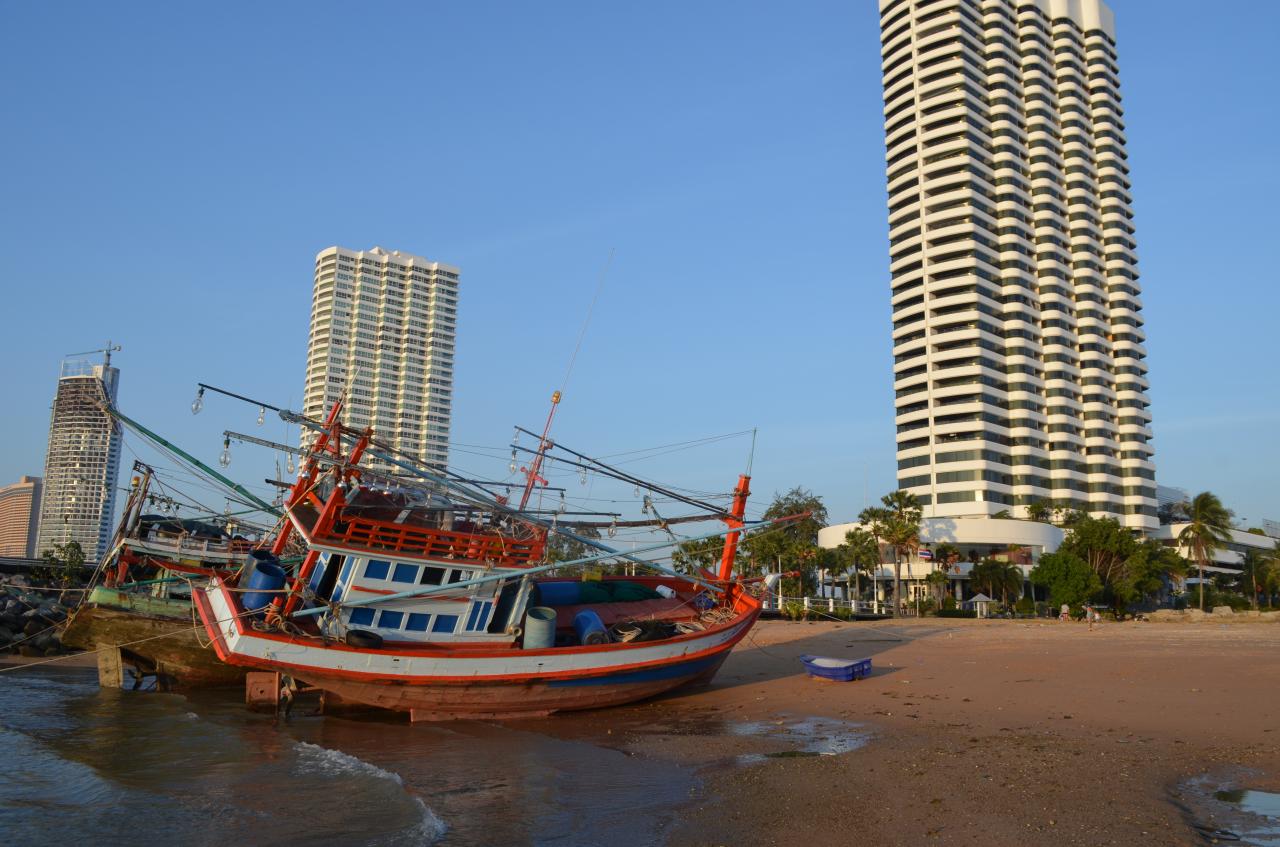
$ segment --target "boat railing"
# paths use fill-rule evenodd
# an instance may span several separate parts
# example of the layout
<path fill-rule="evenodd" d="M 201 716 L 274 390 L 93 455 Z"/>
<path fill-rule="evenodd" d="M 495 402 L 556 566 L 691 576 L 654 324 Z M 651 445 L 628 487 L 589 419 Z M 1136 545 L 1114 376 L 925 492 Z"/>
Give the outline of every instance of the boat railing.
<path fill-rule="evenodd" d="M 492 563 L 501 567 L 522 567 L 540 559 L 546 542 L 540 537 L 517 539 L 497 533 L 463 533 L 440 529 L 404 525 L 362 518 L 335 524 L 329 539 L 345 546 L 353 546 L 407 556 Z"/>

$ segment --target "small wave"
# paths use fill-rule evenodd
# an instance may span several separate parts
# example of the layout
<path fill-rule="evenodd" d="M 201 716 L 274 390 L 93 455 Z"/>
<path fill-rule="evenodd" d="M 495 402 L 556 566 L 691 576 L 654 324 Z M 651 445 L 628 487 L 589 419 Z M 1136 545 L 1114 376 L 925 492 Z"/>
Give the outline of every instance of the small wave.
<path fill-rule="evenodd" d="M 311 773 L 318 772 L 332 776 L 363 776 L 392 782 L 403 789 L 404 783 L 401 775 L 384 769 L 344 752 L 297 740 L 299 755 L 298 764 Z M 443 836 L 448 828 L 446 823 L 430 809 L 420 797 L 405 789 L 407 795 L 417 807 L 420 813 L 418 822 L 412 829 L 402 834 L 402 843 L 433 844 Z"/>

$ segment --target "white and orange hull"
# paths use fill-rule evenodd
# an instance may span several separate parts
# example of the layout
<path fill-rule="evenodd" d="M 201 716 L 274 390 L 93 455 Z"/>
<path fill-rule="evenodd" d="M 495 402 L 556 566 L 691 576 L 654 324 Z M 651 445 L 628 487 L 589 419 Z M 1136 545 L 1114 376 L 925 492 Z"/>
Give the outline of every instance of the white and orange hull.
<path fill-rule="evenodd" d="M 640 701 L 692 683 L 709 681 L 735 645 L 747 634 L 760 612 L 759 602 L 744 593 L 737 598 L 734 617 L 705 630 L 658 641 L 523 650 L 512 644 L 451 644 L 361 649 L 304 636 L 296 637 L 256 631 L 240 614 L 232 594 L 216 579 L 206 590 L 195 592 L 195 603 L 220 659 L 230 664 L 284 673 L 353 702 L 409 713 L 414 720 L 535 716 L 556 712 L 598 708 Z"/>

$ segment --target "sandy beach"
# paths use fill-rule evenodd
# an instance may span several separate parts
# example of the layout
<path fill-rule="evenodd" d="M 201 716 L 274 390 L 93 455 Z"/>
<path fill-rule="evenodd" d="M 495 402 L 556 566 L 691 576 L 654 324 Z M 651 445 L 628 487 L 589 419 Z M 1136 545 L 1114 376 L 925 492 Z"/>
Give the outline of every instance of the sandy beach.
<path fill-rule="evenodd" d="M 627 730 L 621 745 L 640 752 L 706 765 L 738 749 L 752 749 L 752 738 L 711 737 L 696 728 L 710 719 L 777 724 L 813 715 L 857 724 L 871 736 L 864 747 L 841 755 L 771 759 L 749 767 L 711 768 L 707 789 L 694 803 L 671 840 L 675 845 L 826 844 L 1204 844 L 1207 830 L 1229 829 L 1185 782 L 1206 773 L 1212 786 L 1231 783 L 1274 792 L 1280 785 L 1280 623 L 1212 622 L 1191 624 L 1103 623 L 1091 630 L 1081 622 L 928 620 L 869 623 L 762 623 L 734 653 L 711 688 L 660 701 L 663 727 Z M 853 683 L 824 682 L 806 677 L 796 657 L 805 653 L 874 658 L 875 675 Z"/>

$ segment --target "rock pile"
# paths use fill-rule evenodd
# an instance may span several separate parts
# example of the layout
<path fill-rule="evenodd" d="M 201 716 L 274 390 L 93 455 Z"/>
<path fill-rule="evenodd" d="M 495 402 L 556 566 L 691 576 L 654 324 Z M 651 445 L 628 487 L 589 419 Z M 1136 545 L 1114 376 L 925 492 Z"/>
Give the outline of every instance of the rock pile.
<path fill-rule="evenodd" d="M 61 644 L 60 632 L 72 606 L 63 604 L 73 593 L 36 589 L 20 577 L 0 586 L 0 652 L 15 652 L 28 657 L 52 656 L 67 652 Z"/>

